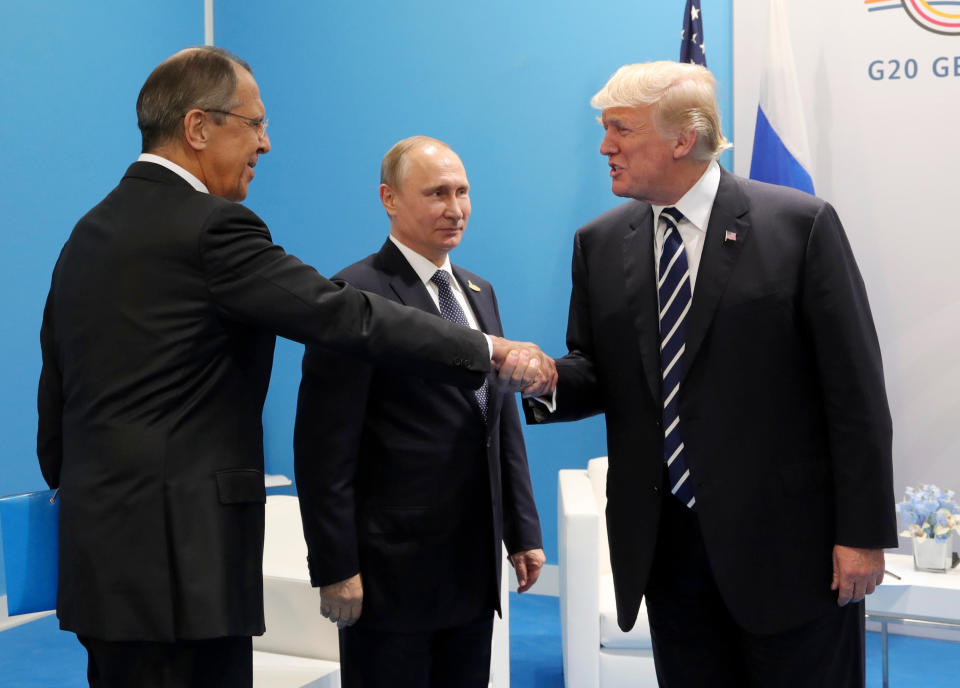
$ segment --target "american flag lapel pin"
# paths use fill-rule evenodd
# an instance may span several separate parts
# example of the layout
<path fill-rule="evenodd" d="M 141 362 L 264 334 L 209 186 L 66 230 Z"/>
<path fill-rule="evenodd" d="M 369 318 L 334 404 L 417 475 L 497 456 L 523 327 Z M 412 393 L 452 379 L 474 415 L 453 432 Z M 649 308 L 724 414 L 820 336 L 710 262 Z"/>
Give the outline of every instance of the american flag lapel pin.
<path fill-rule="evenodd" d="M 733 243 L 737 241 L 737 233 L 729 230 L 725 230 L 723 242 L 726 243 Z"/>

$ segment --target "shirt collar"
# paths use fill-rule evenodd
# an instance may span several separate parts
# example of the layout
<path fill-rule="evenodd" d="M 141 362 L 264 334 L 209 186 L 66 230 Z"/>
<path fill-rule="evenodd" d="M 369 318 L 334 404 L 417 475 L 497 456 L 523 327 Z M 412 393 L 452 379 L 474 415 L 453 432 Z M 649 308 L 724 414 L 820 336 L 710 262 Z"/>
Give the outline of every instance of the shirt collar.
<path fill-rule="evenodd" d="M 455 290 L 460 291 L 460 287 L 453 275 L 449 255 L 445 256 L 444 264 L 439 267 L 429 260 L 404 244 L 391 234 L 389 238 L 400 251 L 414 270 L 420 279 L 425 285 L 431 282 L 432 277 L 439 268 L 447 272 L 450 278 L 450 282 Z"/>
<path fill-rule="evenodd" d="M 702 232 L 706 232 L 713 205 L 718 191 L 721 174 L 719 164 L 712 159 L 707 168 L 698 181 L 671 207 L 676 207 L 693 226 Z M 665 206 L 657 205 L 652 205 L 654 216 L 654 226 L 657 227 L 660 214 Z"/>
<path fill-rule="evenodd" d="M 208 188 L 198 178 L 182 167 L 164 157 L 148 153 L 143 153 L 138 157 L 138 161 L 154 163 L 162 166 L 175 173 L 189 183 L 195 190 L 205 193 L 209 193 Z"/>

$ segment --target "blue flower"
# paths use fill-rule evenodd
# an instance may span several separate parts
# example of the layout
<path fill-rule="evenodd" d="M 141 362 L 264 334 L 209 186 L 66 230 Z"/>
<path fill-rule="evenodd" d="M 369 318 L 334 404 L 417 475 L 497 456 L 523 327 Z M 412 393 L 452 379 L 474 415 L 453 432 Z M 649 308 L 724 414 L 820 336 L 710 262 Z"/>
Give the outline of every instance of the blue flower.
<path fill-rule="evenodd" d="M 942 543 L 954 532 L 960 533 L 960 507 L 955 500 L 956 495 L 953 490 L 942 490 L 934 484 L 924 484 L 918 488 L 906 487 L 904 499 L 896 505 L 897 511 L 900 515 L 902 522 L 907 528 L 901 535 L 934 538 Z"/>

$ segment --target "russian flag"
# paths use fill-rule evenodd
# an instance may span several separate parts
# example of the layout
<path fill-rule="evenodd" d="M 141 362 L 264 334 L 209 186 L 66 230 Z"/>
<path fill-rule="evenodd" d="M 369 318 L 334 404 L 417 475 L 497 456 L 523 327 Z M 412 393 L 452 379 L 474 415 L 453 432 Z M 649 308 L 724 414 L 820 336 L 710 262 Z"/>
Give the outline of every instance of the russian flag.
<path fill-rule="evenodd" d="M 791 44 L 781 0 L 771 0 L 769 17 L 768 56 L 761 82 L 750 175 L 754 179 L 795 188 L 813 194 L 814 190 L 810 169 L 810 156 Z"/>

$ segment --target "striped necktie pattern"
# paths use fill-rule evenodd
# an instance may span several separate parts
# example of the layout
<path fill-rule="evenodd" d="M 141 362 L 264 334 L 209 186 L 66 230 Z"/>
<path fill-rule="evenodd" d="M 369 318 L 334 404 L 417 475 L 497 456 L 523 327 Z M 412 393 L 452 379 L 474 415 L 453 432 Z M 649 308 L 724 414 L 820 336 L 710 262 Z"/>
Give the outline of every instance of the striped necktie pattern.
<path fill-rule="evenodd" d="M 688 263 L 684 246 L 678 227 L 683 215 L 676 208 L 668 207 L 662 210 L 660 216 L 665 225 L 663 249 L 658 265 L 658 292 L 661 346 L 660 350 L 662 381 L 664 442 L 663 446 L 664 460 L 667 465 L 671 492 L 687 506 L 693 510 L 695 503 L 692 481 L 686 459 L 681 425 L 679 415 L 679 395 L 686 339 L 685 334 L 685 321 L 690 308 L 692 293 Z"/>

